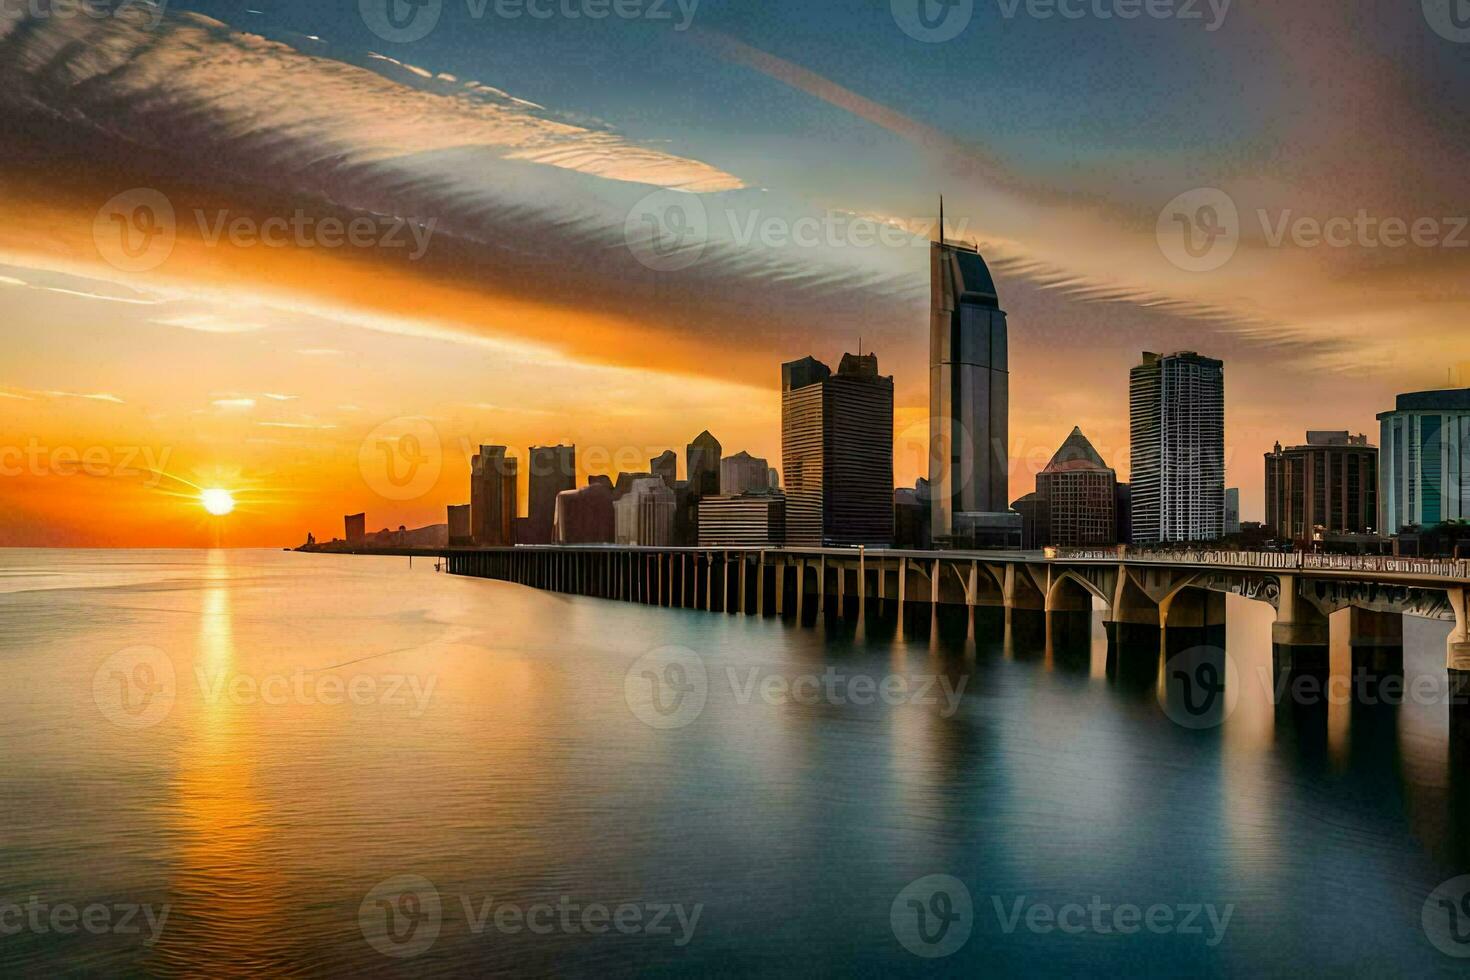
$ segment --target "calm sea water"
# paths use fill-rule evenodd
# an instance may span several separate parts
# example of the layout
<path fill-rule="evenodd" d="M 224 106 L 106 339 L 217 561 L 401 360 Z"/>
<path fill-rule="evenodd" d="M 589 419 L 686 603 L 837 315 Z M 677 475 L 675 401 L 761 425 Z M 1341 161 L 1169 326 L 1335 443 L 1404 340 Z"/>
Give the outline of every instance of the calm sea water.
<path fill-rule="evenodd" d="M 431 562 L 253 552 L 0 551 L 0 972 L 7 975 L 468 974 L 957 974 L 1452 975 L 1465 967 L 1430 943 L 1421 914 L 1435 886 L 1470 870 L 1470 754 L 1451 739 L 1443 701 L 1278 711 L 1258 673 L 1269 666 L 1269 607 L 1231 598 L 1227 647 L 1242 680 L 1225 724 L 1198 731 L 1173 723 L 1157 702 L 1157 653 L 1127 650 L 1110 671 L 1100 627 L 1072 654 L 951 631 L 825 628 L 562 596 L 435 573 Z M 1445 624 L 1410 621 L 1405 674 L 1443 683 Z M 1339 639 L 1334 667 L 1346 674 L 1347 650 Z"/>

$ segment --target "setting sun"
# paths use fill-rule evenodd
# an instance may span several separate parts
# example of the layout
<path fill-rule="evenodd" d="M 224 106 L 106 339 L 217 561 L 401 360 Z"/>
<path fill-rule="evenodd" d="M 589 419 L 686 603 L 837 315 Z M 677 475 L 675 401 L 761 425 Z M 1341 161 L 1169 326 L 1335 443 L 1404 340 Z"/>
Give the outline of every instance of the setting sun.
<path fill-rule="evenodd" d="M 206 511 L 212 515 L 221 516 L 230 514 L 235 509 L 235 501 L 233 496 L 229 491 L 221 489 L 208 489 L 201 492 L 200 500 Z"/>

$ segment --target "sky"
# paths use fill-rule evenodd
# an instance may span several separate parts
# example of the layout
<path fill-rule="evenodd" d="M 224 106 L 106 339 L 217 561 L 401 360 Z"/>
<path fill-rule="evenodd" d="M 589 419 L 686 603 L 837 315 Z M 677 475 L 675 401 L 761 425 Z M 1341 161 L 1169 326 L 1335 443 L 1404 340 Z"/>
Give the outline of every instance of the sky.
<path fill-rule="evenodd" d="M 726 449 L 779 459 L 779 363 L 811 354 L 832 364 L 861 344 L 896 381 L 896 481 L 909 486 L 926 465 L 928 251 L 943 192 L 948 237 L 976 242 L 992 267 L 1011 329 L 1011 496 L 1020 498 L 1075 424 L 1127 479 L 1127 373 L 1143 351 L 1197 350 L 1226 361 L 1227 483 L 1241 488 L 1244 519 L 1263 518 L 1263 452 L 1320 428 L 1372 433 L 1397 392 L 1470 384 L 1470 119 L 1470 23 L 1459 0 L 1232 0 L 811 0 L 797 4 L 679 0 L 434 0 L 56 5 L 30 0 L 0 16 L 0 297 L 6 320 L 0 375 L 0 546 L 283 546 L 341 534 L 341 515 L 366 510 L 369 528 L 430 525 L 466 498 L 473 446 L 576 443 L 582 476 L 636 469 L 709 428 Z M 236 492 L 237 512 L 212 519 L 196 499 L 209 486 Z"/>

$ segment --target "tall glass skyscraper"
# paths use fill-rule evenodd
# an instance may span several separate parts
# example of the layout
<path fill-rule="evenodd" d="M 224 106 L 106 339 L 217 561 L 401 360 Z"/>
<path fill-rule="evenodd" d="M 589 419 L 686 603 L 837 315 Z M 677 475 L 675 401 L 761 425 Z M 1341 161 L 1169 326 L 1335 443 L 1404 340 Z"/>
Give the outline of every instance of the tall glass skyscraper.
<path fill-rule="evenodd" d="M 1222 537 L 1224 508 L 1224 396 L 1223 363 L 1189 351 L 1166 355 L 1145 352 L 1142 363 L 1132 370 L 1130 379 L 1132 534 L 1136 543 L 1212 541 Z"/>
<path fill-rule="evenodd" d="M 974 538 L 976 527 L 1009 511 L 1008 334 L 1006 314 L 1001 310 L 990 270 L 976 248 L 944 241 L 931 243 L 930 422 L 930 484 L 933 538 L 952 541 Z"/>
<path fill-rule="evenodd" d="M 1415 525 L 1430 527 L 1443 522 L 1470 518 L 1470 388 L 1399 394 L 1395 411 L 1377 415 L 1381 425 L 1380 478 L 1381 533 L 1396 534 L 1405 527 Z"/>

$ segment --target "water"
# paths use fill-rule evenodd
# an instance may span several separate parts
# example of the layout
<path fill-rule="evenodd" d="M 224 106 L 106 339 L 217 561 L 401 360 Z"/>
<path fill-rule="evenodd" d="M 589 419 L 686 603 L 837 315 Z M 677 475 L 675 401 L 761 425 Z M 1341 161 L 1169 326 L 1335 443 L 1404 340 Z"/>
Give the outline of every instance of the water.
<path fill-rule="evenodd" d="M 0 551 L 0 816 L 0 973 L 460 975 L 493 972 L 567 975 L 1025 973 L 1295 974 L 1303 970 L 1422 976 L 1458 972 L 1420 925 L 1425 899 L 1438 884 L 1470 870 L 1470 769 L 1439 702 L 1277 711 L 1256 672 L 1269 665 L 1269 607 L 1231 598 L 1228 648 L 1242 675 L 1237 706 L 1221 727 L 1196 732 L 1171 722 L 1155 700 L 1155 656 L 1128 650 L 1111 673 L 1099 624 L 1078 654 L 965 641 L 963 631 L 899 638 L 879 624 L 860 642 L 851 631 L 546 594 L 506 584 L 435 574 L 428 561 L 246 552 Z M 948 958 L 918 959 L 899 942 L 893 922 L 914 922 L 906 886 L 935 873 L 961 881 L 974 909 L 967 942 Z M 666 648 L 655 670 L 693 650 L 707 668 L 706 702 L 661 715 L 642 697 L 640 656 Z M 1090 910 L 1082 932 L 1044 931 L 1047 913 L 1074 904 L 1140 908 L 1165 905 L 1175 924 L 1128 935 L 1094 929 Z M 1443 686 L 1444 624 L 1410 621 L 1405 674 Z M 806 698 L 831 666 L 835 677 L 933 681 L 934 704 L 847 687 Z M 1175 928 L 1195 905 L 1197 934 Z M 919 908 L 944 912 L 920 884 Z M 807 704 L 781 697 L 793 682 Z"/>

